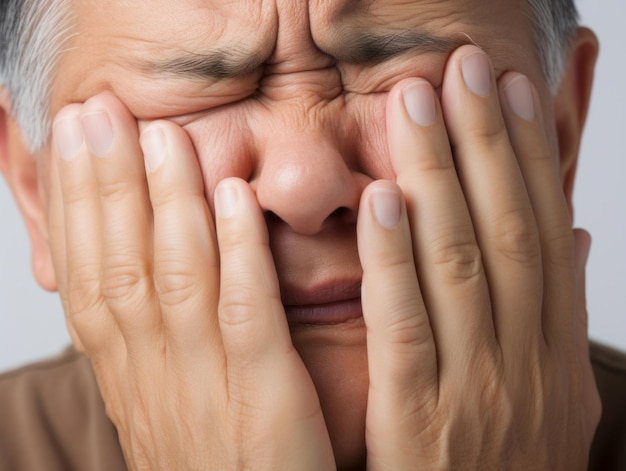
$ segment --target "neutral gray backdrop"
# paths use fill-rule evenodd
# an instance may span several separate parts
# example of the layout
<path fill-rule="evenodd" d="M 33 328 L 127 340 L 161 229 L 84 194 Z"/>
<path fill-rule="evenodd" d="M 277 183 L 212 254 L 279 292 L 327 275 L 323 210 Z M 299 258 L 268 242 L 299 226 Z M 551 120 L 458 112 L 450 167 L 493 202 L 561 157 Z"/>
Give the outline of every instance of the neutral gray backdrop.
<path fill-rule="evenodd" d="M 626 156 L 623 143 L 626 136 L 626 54 L 623 47 L 624 23 L 626 16 L 626 3 L 622 0 L 581 0 L 579 4 L 583 23 L 595 30 L 600 38 L 602 48 L 597 72 L 594 95 L 582 152 L 575 200 L 576 208 L 576 225 L 590 230 L 593 236 L 592 251 L 588 267 L 588 298 L 591 337 L 626 350 L 626 250 L 624 246 L 626 231 Z M 4 180 L 0 178 L 0 371 L 56 353 L 69 343 L 57 295 L 45 293 L 34 281 L 30 269 L 29 245 L 24 227 Z"/>

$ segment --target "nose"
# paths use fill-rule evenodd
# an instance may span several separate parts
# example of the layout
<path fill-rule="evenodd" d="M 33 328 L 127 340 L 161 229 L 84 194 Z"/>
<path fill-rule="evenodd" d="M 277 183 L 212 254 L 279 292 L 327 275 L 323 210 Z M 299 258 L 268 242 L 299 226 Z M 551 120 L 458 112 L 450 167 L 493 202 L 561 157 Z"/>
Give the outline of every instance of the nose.
<path fill-rule="evenodd" d="M 329 133 L 308 129 L 284 129 L 280 136 L 275 135 L 264 147 L 260 172 L 256 184 L 257 197 L 262 209 L 278 218 L 288 225 L 294 232 L 309 236 L 318 233 L 330 224 L 354 222 L 357 214 L 360 195 L 367 183 L 364 175 L 349 167 L 348 161 L 342 153 L 340 143 Z"/>

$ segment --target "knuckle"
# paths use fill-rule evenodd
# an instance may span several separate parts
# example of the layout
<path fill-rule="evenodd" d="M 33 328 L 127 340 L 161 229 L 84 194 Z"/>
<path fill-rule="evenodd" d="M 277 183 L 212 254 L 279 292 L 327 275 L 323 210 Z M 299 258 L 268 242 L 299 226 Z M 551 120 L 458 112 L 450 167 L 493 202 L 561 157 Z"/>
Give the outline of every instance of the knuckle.
<path fill-rule="evenodd" d="M 222 296 L 219 305 L 219 316 L 220 322 L 227 326 L 237 328 L 242 328 L 249 324 L 255 314 L 255 308 L 258 304 L 259 296 L 248 290 L 227 290 L 231 292 Z"/>
<path fill-rule="evenodd" d="M 111 256 L 106 258 L 107 262 L 103 266 L 101 276 L 101 289 L 102 295 L 105 299 L 116 300 L 132 299 L 139 295 L 141 295 L 147 291 L 149 275 L 149 269 L 138 258 L 124 255 Z"/>
<path fill-rule="evenodd" d="M 409 312 L 411 315 L 395 315 L 391 314 L 385 325 L 385 333 L 392 348 L 403 350 L 395 353 L 405 353 L 408 348 L 408 353 L 415 353 L 416 349 L 418 351 L 427 346 L 431 339 L 430 334 L 430 328 L 428 316 L 425 312 L 420 312 L 419 308 L 415 306 L 409 306 L 410 309 L 406 309 L 405 306 L 399 306 L 399 312 Z M 395 312 L 397 307 L 392 305 L 389 312 Z"/>
<path fill-rule="evenodd" d="M 226 230 L 222 229 L 222 235 L 219 240 L 219 248 L 221 253 L 226 257 L 236 257 L 237 252 L 244 250 L 246 246 L 250 244 L 250 235 L 246 234 L 234 227 L 228 227 Z"/>
<path fill-rule="evenodd" d="M 504 256 L 517 262 L 527 263 L 531 265 L 536 265 L 540 263 L 541 253 L 538 233 L 534 225 L 529 223 L 528 218 L 523 215 L 521 211 L 510 211 L 496 221 L 496 231 L 493 242 L 497 251 Z"/>
<path fill-rule="evenodd" d="M 156 189 L 154 184 L 150 188 L 150 198 L 153 207 L 156 211 L 160 209 L 168 207 L 172 203 L 180 198 L 180 193 L 181 189 L 173 185 L 159 185 Z"/>
<path fill-rule="evenodd" d="M 154 210 L 164 209 L 172 206 L 173 209 L 177 210 L 183 205 L 187 207 L 191 207 L 195 206 L 202 207 L 206 206 L 206 200 L 203 193 L 187 186 L 179 184 L 178 182 L 167 182 L 167 184 L 161 184 L 157 186 L 152 185 L 150 189 L 150 197 Z"/>
<path fill-rule="evenodd" d="M 381 269 L 387 271 L 409 273 L 412 269 L 414 272 L 414 261 L 411 253 L 397 246 L 390 246 L 388 247 L 383 247 L 378 249 L 376 260 L 377 269 Z"/>
<path fill-rule="evenodd" d="M 100 280 L 93 273 L 99 273 L 92 267 L 86 266 L 82 266 L 74 269 L 68 274 L 67 291 L 66 297 L 71 317 L 76 318 L 81 317 L 97 309 L 102 302 L 100 287 Z"/>
<path fill-rule="evenodd" d="M 155 286 L 160 302 L 165 305 L 171 307 L 186 303 L 193 297 L 198 285 L 198 277 L 190 272 L 188 268 L 181 263 L 175 262 L 168 262 L 167 266 L 160 266 L 155 272 Z"/>
<path fill-rule="evenodd" d="M 475 241 L 467 237 L 459 236 L 458 233 L 446 236 L 435 242 L 432 247 L 433 255 L 433 262 L 436 267 L 441 270 L 445 279 L 454 283 L 462 283 L 477 279 L 482 272 L 483 266 L 481 251 Z"/>
<path fill-rule="evenodd" d="M 89 181 L 73 181 L 70 185 L 66 185 L 66 190 L 63 194 L 64 203 L 68 206 L 79 206 L 83 204 L 93 196 L 93 187 Z"/>
<path fill-rule="evenodd" d="M 119 180 L 100 182 L 99 186 L 98 186 L 101 197 L 111 202 L 118 202 L 127 198 L 129 194 L 136 190 L 136 185 L 132 182 L 119 179 Z"/>
<path fill-rule="evenodd" d="M 430 174 L 435 175 L 439 174 L 444 175 L 451 175 L 456 172 L 453 159 L 441 157 L 450 153 L 450 149 L 441 149 L 433 148 L 424 152 L 419 159 L 413 159 L 410 165 L 414 168 L 405 173 L 408 175 L 413 175 L 417 173 L 423 174 L 427 176 Z M 410 180 L 409 184 L 414 184 L 414 182 Z"/>
<path fill-rule="evenodd" d="M 475 124 L 470 126 L 469 131 L 470 134 L 476 141 L 484 143 L 490 147 L 496 145 L 496 146 L 505 145 L 510 149 L 510 143 L 507 134 L 506 127 L 504 121 L 501 117 L 497 119 L 490 115 L 489 117 L 482 118 Z"/>

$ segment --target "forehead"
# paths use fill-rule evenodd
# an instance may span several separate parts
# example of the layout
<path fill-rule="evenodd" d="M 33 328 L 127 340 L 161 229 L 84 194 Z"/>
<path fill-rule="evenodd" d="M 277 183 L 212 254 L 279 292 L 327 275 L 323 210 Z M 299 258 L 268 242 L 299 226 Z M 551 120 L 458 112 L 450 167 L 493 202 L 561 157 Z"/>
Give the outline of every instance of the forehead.
<path fill-rule="evenodd" d="M 78 10 L 77 18 L 82 36 L 99 36 L 103 33 L 122 33 L 127 38 L 166 44 L 205 41 L 219 43 L 236 37 L 242 46 L 267 41 L 279 28 L 305 25 L 310 31 L 313 39 L 321 42 L 346 30 L 363 28 L 390 31 L 412 28 L 429 28 L 433 30 L 448 30 L 471 28 L 475 34 L 489 30 L 491 37 L 503 37 L 511 35 L 511 22 L 526 24 L 528 13 L 527 1 L 521 0 L 273 0 L 152 0 L 148 3 L 125 0 L 111 0 L 95 3 L 90 0 L 75 0 L 74 4 Z"/>
<path fill-rule="evenodd" d="M 497 70 L 521 69 L 516 60 L 534 60 L 535 52 L 526 0 L 207 0 L 151 0 L 147 3 L 128 0 L 107 0 L 97 3 L 90 0 L 74 0 L 77 36 L 60 63 L 61 78 L 56 94 L 66 96 L 66 101 L 79 101 L 103 88 L 109 88 L 131 69 L 130 64 L 149 61 L 158 62 L 184 53 L 199 54 L 222 52 L 229 57 L 257 57 L 257 63 L 286 61 L 301 56 L 304 65 L 313 50 L 325 53 L 341 61 L 345 58 L 347 44 L 353 43 L 362 35 L 373 35 L 383 38 L 415 31 L 456 41 L 473 42 L 484 48 L 491 56 Z"/>

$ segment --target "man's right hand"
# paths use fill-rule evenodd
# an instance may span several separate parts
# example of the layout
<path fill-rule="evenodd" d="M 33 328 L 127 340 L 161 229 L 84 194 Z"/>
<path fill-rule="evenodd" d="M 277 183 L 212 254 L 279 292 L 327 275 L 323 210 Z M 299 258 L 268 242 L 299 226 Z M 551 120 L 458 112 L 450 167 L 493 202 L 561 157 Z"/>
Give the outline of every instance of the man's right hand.
<path fill-rule="evenodd" d="M 50 226 L 59 288 L 74 344 L 91 358 L 108 413 L 116 427 L 130 469 L 252 469 L 327 470 L 335 467 L 330 441 L 314 385 L 291 342 L 263 217 L 251 189 L 241 180 L 229 179 L 219 184 L 215 194 L 215 225 L 205 197 L 203 181 L 192 143 L 180 127 L 168 121 L 151 122 L 140 135 L 135 118 L 113 94 L 103 93 L 82 104 L 67 105 L 57 116 L 54 126 L 57 166 L 52 167 Z"/>

